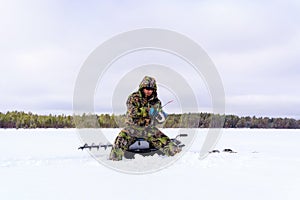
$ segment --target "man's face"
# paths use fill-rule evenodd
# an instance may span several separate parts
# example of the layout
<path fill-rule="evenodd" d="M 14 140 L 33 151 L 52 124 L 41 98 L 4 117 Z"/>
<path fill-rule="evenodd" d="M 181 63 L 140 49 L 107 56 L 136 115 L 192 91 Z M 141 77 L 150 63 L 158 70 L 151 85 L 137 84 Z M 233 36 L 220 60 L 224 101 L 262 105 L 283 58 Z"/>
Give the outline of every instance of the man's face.
<path fill-rule="evenodd" d="M 144 88 L 143 91 L 146 97 L 150 97 L 152 95 L 153 91 L 153 89 L 151 88 Z"/>

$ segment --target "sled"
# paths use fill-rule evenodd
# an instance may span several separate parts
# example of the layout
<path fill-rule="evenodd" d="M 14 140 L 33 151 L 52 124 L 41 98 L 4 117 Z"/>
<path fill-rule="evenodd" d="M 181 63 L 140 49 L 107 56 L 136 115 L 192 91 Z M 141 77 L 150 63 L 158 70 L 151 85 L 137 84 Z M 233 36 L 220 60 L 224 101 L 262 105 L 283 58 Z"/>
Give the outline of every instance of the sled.
<path fill-rule="evenodd" d="M 133 159 L 136 154 L 138 154 L 144 156 L 153 156 L 154 154 L 163 155 L 165 155 L 160 150 L 152 146 L 151 146 L 149 142 L 143 138 L 137 138 L 135 142 L 131 145 L 130 145 L 128 150 L 124 152 L 124 157 L 128 159 Z M 186 134 L 180 134 L 175 137 L 176 138 L 171 139 L 171 143 L 172 142 L 179 147 L 182 148 L 186 145 L 182 144 L 181 145 L 181 141 L 177 139 L 180 137 L 185 137 L 188 135 Z"/>

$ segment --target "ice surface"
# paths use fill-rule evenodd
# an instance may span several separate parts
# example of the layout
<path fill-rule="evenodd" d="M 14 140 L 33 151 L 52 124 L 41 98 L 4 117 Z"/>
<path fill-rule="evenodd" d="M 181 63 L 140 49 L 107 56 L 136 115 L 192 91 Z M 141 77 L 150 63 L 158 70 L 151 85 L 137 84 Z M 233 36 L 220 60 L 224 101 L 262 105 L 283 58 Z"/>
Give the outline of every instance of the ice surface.
<path fill-rule="evenodd" d="M 199 160 L 199 152 L 203 143 L 207 130 L 203 129 L 199 130 L 197 137 L 190 149 L 173 164 L 159 171 L 150 174 L 136 175 L 121 173 L 104 166 L 91 157 L 88 151 L 76 150 L 82 143 L 75 129 L 40 129 L 30 130 L 0 129 L 0 199 L 91 199 L 214 199 L 227 200 L 294 199 L 300 199 L 300 130 L 246 129 L 224 129 L 222 136 L 214 149 L 219 149 L 221 153 L 211 153 L 204 160 Z M 119 129 L 107 129 L 103 130 L 109 141 L 113 141 Z M 227 147 L 238 153 L 226 153 L 221 151 Z M 165 133 L 171 136 L 175 129 L 165 129 Z M 137 158 L 144 160 L 145 164 L 152 158 Z M 127 160 L 123 162 L 137 162 L 135 161 Z"/>

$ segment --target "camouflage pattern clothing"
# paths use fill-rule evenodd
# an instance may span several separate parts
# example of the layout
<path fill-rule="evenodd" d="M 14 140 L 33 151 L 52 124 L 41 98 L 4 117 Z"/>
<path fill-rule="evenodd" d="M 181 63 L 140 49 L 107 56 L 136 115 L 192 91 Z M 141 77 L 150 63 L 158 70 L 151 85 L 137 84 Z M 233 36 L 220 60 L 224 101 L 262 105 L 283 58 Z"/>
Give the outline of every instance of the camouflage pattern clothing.
<path fill-rule="evenodd" d="M 157 87 L 155 79 L 149 76 L 145 76 L 139 86 L 139 90 L 131 94 L 128 98 L 126 105 L 127 105 L 126 122 L 127 126 L 121 131 L 115 140 L 114 145 L 111 151 L 109 159 L 114 160 L 122 160 L 125 151 L 128 150 L 129 146 L 135 142 L 137 138 L 143 138 L 148 141 L 150 145 L 154 147 L 160 151 L 165 155 L 169 156 L 173 156 L 181 151 L 181 149 L 171 141 L 169 137 L 164 134 L 157 128 L 155 126 L 154 120 L 150 118 L 149 112 L 150 108 L 154 108 L 157 110 L 161 109 L 161 102 L 157 96 Z M 153 91 L 151 96 L 146 97 L 143 91 L 144 88 L 151 88 Z"/>

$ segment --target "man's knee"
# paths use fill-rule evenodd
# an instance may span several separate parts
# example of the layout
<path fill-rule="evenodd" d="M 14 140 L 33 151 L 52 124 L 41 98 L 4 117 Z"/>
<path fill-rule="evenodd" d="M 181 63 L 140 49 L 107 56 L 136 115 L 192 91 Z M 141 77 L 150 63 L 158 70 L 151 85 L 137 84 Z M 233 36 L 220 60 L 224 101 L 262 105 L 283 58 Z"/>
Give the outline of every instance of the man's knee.
<path fill-rule="evenodd" d="M 129 146 L 132 142 L 133 138 L 128 134 L 127 133 L 126 131 L 122 130 L 119 134 L 115 140 L 115 142 L 110 154 L 109 159 L 112 160 L 116 161 L 121 160 L 124 156 L 124 151 L 126 151 L 129 147 Z"/>
<path fill-rule="evenodd" d="M 114 146 L 118 148 L 126 148 L 126 146 L 128 146 L 130 140 L 132 139 L 131 136 L 129 136 L 126 132 L 122 131 L 122 133 L 121 131 L 115 140 Z"/>
<path fill-rule="evenodd" d="M 163 147 L 163 153 L 168 156 L 174 156 L 176 154 L 181 152 L 182 151 L 182 147 L 180 147 L 172 142 L 169 142 L 168 144 Z"/>

